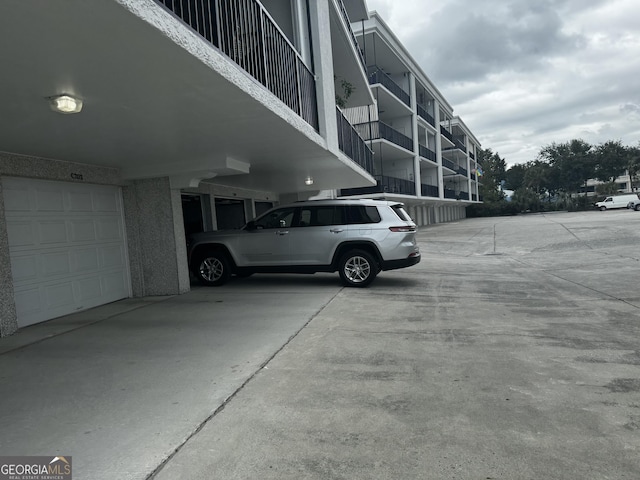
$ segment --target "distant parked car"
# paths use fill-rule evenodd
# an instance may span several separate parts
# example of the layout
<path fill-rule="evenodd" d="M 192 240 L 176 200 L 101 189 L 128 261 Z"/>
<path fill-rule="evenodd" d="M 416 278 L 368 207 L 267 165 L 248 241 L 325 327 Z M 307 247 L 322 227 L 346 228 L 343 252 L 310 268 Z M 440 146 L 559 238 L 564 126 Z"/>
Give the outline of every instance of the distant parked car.
<path fill-rule="evenodd" d="M 610 196 L 606 197 L 604 201 L 594 203 L 596 207 L 602 211 L 611 209 L 622 208 L 630 208 L 629 205 L 631 202 L 635 202 L 640 200 L 637 194 L 626 194 Z"/>
<path fill-rule="evenodd" d="M 233 274 L 244 276 L 254 273 L 309 273 L 338 271 L 344 286 L 363 287 L 369 285 L 380 271 L 408 267 L 419 263 L 421 257 L 415 237 L 416 226 L 404 209 L 403 203 L 374 200 L 337 200 L 302 201 L 301 202 L 271 209 L 239 230 L 204 232 L 191 237 L 188 245 L 190 269 L 201 283 L 211 286 L 223 285 Z"/>

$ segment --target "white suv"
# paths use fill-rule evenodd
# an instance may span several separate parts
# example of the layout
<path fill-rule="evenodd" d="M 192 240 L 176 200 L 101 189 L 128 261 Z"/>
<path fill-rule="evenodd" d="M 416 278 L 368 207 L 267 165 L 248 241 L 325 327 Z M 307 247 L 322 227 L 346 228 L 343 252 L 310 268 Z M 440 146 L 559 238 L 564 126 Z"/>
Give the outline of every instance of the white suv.
<path fill-rule="evenodd" d="M 205 232 L 193 235 L 188 242 L 190 269 L 202 284 L 213 286 L 223 285 L 233 274 L 244 276 L 254 273 L 309 273 L 338 271 L 345 286 L 363 287 L 369 285 L 380 271 L 408 267 L 419 263 L 421 257 L 415 238 L 416 226 L 404 209 L 403 203 L 374 200 L 319 200 L 302 202 L 273 208 L 238 230 Z"/>

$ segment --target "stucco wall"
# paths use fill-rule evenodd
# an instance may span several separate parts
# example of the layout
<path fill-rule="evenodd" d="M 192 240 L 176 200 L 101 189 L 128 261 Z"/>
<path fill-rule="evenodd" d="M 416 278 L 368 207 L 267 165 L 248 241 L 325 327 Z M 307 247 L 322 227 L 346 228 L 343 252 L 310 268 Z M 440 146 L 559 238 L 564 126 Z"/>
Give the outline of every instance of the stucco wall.
<path fill-rule="evenodd" d="M 163 178 L 137 180 L 123 189 L 123 194 L 133 292 L 133 296 L 160 295 L 168 295 L 184 293 L 190 289 L 180 191 L 171 189 L 169 178 Z"/>
<path fill-rule="evenodd" d="M 0 289 L 0 337 L 10 335 L 18 329 L 14 297 L 7 233 L 4 209 L 4 199 L 2 189 L 2 184 L 0 181 L 0 285 L 3 285 Z"/>

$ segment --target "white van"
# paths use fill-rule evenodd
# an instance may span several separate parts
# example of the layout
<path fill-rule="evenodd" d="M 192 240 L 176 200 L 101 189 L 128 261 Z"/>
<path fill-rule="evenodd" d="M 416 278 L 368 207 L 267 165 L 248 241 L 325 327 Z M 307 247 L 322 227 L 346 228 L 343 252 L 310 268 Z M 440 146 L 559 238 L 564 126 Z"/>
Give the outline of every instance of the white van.
<path fill-rule="evenodd" d="M 611 209 L 622 208 L 628 208 L 628 205 L 631 203 L 635 206 L 640 198 L 637 193 L 631 194 L 626 194 L 611 196 L 606 197 L 604 201 L 594 203 L 597 209 L 598 208 L 602 211 Z"/>

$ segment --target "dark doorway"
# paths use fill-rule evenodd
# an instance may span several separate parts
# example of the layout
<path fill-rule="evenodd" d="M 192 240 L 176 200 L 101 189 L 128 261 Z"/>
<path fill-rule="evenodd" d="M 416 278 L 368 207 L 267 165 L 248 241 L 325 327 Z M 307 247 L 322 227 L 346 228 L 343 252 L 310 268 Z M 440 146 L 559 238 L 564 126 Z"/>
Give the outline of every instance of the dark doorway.
<path fill-rule="evenodd" d="M 255 203 L 255 207 L 256 217 L 257 217 L 264 213 L 273 207 L 273 203 L 272 202 L 268 202 L 262 201 L 263 202 L 256 201 Z"/>
<path fill-rule="evenodd" d="M 182 203 L 183 217 L 185 232 L 187 237 L 192 234 L 204 231 L 204 225 L 202 202 L 202 197 L 198 195 L 181 194 Z"/>
<path fill-rule="evenodd" d="M 235 199 L 216 198 L 215 202 L 217 225 L 218 230 L 238 229 L 243 226 L 246 222 L 245 218 L 244 201 Z"/>

